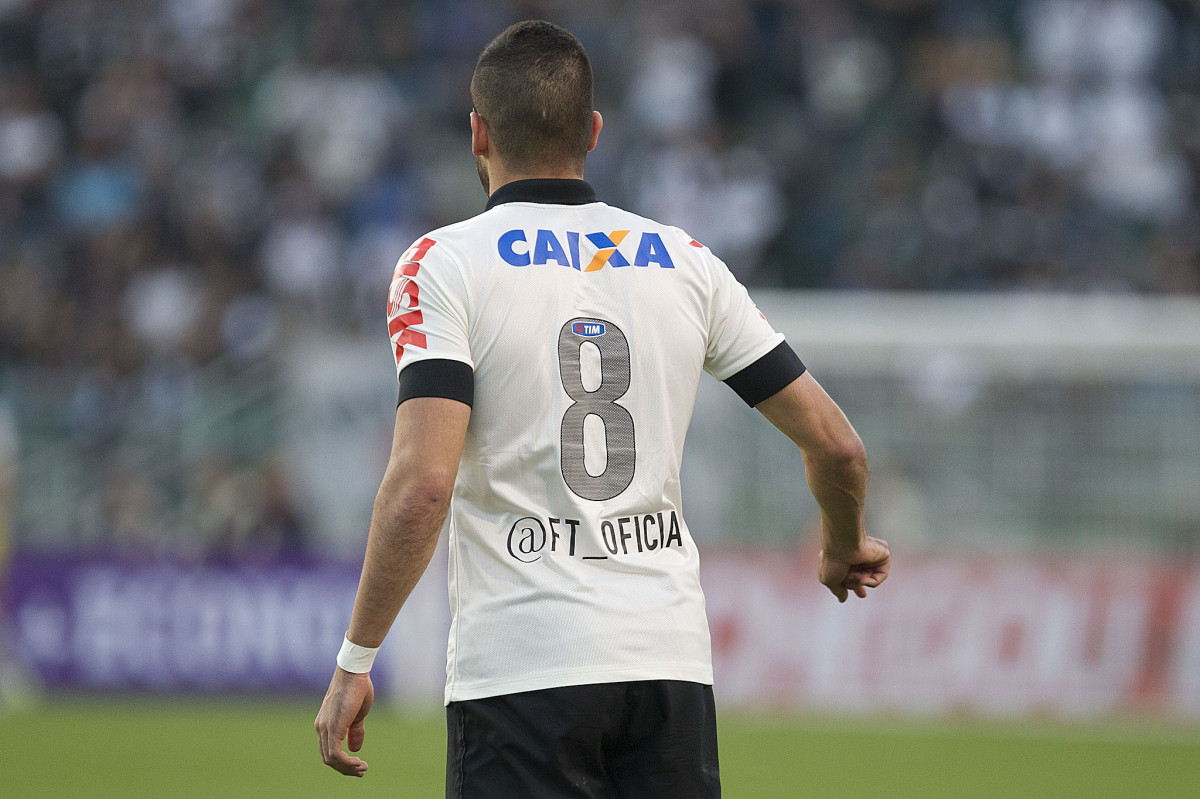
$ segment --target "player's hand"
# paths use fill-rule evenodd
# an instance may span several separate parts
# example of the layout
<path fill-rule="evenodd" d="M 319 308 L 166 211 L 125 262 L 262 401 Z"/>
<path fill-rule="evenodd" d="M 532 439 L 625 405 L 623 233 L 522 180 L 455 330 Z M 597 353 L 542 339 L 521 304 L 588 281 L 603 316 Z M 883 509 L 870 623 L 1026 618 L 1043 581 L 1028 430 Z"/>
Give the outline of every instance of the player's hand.
<path fill-rule="evenodd" d="M 890 565 L 890 552 L 886 541 L 866 536 L 862 545 L 856 551 L 844 553 L 821 551 L 819 558 L 819 580 L 837 597 L 839 602 L 845 602 L 851 592 L 862 598 L 866 597 L 868 588 L 877 587 L 887 578 Z"/>
<path fill-rule="evenodd" d="M 363 777 L 369 765 L 360 758 L 347 754 L 342 747 L 343 740 L 348 738 L 348 748 L 352 753 L 361 750 L 365 736 L 364 720 L 372 705 L 374 694 L 373 685 L 368 674 L 354 674 L 337 667 L 314 724 L 318 739 L 323 762 L 343 774 L 350 776 Z"/>

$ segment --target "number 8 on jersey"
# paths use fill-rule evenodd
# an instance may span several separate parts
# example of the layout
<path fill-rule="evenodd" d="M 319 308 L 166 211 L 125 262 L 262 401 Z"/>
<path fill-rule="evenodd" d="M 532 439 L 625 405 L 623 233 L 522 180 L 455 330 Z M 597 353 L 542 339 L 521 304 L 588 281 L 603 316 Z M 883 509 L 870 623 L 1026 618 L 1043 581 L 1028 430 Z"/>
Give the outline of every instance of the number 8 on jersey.
<path fill-rule="evenodd" d="M 580 317 L 568 321 L 561 328 L 558 339 L 558 356 L 562 385 L 572 402 L 563 416 L 561 427 L 561 470 L 566 485 L 581 498 L 599 501 L 611 499 L 622 493 L 632 482 L 636 465 L 634 420 L 626 408 L 615 402 L 629 391 L 631 379 L 629 344 L 623 330 L 607 320 Z M 587 471 L 585 464 L 584 430 L 586 418 L 591 415 L 599 417 L 603 423 L 607 458 L 603 472 L 594 476 Z M 589 392 L 582 383 L 581 352 L 585 342 L 593 343 L 600 355 L 600 384 Z"/>

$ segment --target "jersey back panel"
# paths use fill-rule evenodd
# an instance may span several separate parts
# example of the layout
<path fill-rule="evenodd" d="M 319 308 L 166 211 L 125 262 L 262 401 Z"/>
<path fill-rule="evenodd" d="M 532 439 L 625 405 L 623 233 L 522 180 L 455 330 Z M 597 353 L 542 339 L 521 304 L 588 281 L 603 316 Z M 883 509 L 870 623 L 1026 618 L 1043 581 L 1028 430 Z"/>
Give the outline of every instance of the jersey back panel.
<path fill-rule="evenodd" d="M 598 202 L 576 205 L 511 202 L 422 238 L 400 259 L 389 296 L 389 327 L 399 372 L 422 360 L 449 359 L 469 364 L 474 373 L 474 403 L 450 512 L 449 577 L 452 626 L 448 652 L 447 701 L 580 683 L 651 679 L 712 682 L 709 638 L 698 574 L 698 554 L 683 518 L 679 480 L 683 443 L 702 371 L 724 380 L 759 359 L 781 341 L 722 262 L 681 231 Z"/>

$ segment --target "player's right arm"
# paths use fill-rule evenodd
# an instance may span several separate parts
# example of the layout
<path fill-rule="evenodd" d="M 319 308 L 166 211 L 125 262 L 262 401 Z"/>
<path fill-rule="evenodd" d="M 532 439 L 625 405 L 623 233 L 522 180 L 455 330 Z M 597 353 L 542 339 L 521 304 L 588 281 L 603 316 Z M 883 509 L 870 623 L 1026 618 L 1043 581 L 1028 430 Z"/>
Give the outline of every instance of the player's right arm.
<path fill-rule="evenodd" d="M 865 598 L 867 588 L 876 587 L 886 579 L 890 563 L 890 555 L 886 542 L 868 536 L 865 531 L 863 510 L 868 479 L 868 460 L 862 441 L 841 410 L 811 375 L 807 371 L 781 390 L 756 405 L 759 411 L 798 446 L 803 455 L 809 487 L 820 508 L 822 517 L 822 549 L 820 557 L 819 578 L 843 603 L 852 592 Z"/>
<path fill-rule="evenodd" d="M 395 270 L 388 298 L 388 328 L 397 366 L 399 395 L 391 455 L 374 504 L 362 573 L 347 637 L 348 644 L 370 649 L 379 647 L 402 606 L 429 563 L 449 507 L 473 401 L 473 370 L 466 326 L 466 301 L 454 260 L 432 237 L 423 237 L 405 252 Z M 352 753 L 360 750 L 365 734 L 363 723 L 375 695 L 368 673 L 348 672 L 338 665 L 315 723 L 323 761 L 343 774 L 362 777 L 368 764 L 342 750 L 343 739 Z"/>
<path fill-rule="evenodd" d="M 470 406 L 452 399 L 425 396 L 409 399 L 398 407 L 391 455 L 373 507 L 365 558 L 347 639 L 361 647 L 380 647 L 398 612 L 428 566 L 448 510 L 470 414 Z M 368 766 L 361 758 L 346 754 L 341 743 L 346 739 L 351 753 L 361 750 L 365 734 L 364 720 L 372 705 L 374 692 L 368 673 L 351 673 L 337 667 L 314 725 L 324 763 L 346 775 L 362 777 Z"/>

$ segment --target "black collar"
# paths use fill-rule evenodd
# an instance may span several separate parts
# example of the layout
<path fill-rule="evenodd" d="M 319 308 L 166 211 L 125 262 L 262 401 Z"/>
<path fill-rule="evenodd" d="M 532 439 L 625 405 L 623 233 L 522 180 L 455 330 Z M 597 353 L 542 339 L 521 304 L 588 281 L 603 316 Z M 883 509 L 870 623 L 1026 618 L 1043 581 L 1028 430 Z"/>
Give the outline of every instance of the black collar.
<path fill-rule="evenodd" d="M 486 211 L 500 204 L 511 202 L 528 202 L 554 204 L 577 205 L 597 202 L 595 191 L 586 181 L 577 179 L 549 179 L 543 178 L 513 181 L 505 184 L 494 191 L 487 202 Z"/>

